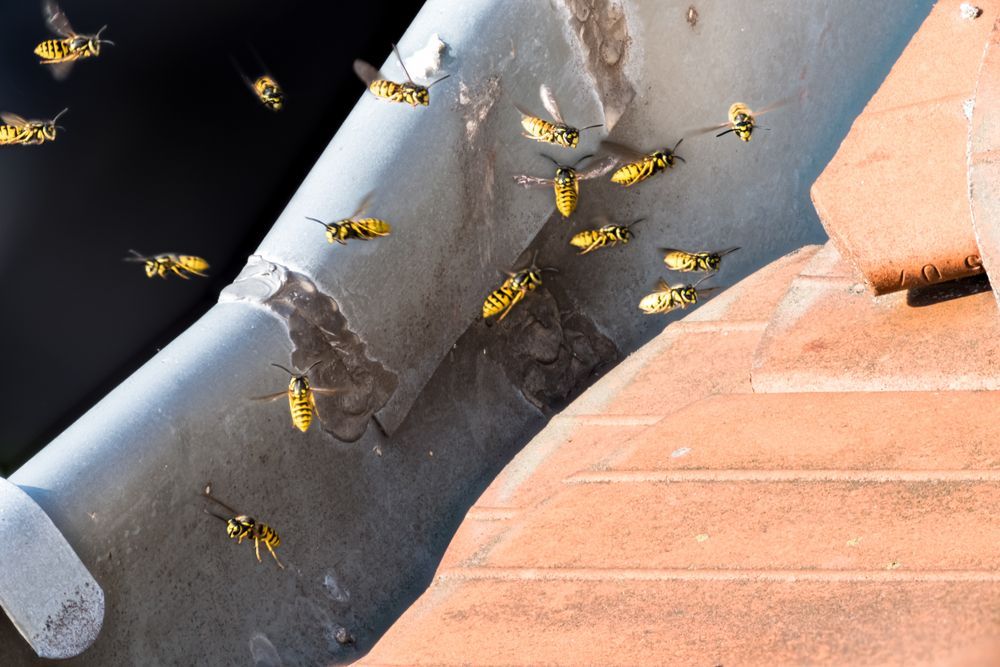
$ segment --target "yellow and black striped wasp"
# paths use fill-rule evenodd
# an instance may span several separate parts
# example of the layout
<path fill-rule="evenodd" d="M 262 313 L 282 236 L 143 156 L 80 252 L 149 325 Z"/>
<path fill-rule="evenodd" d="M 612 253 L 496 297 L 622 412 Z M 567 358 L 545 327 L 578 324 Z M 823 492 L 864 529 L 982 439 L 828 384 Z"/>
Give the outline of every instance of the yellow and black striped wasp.
<path fill-rule="evenodd" d="M 701 134 L 725 128 L 722 132 L 718 133 L 715 137 L 720 137 L 732 132 L 742 141 L 749 142 L 755 129 L 758 129 L 757 118 L 789 103 L 793 99 L 789 97 L 769 105 L 757 112 L 752 111 L 745 103 L 739 102 L 733 103 L 729 109 L 727 122 L 697 130 L 692 134 Z M 758 128 L 766 130 L 770 128 Z"/>
<path fill-rule="evenodd" d="M 379 237 L 388 236 L 391 232 L 391 226 L 383 220 L 376 218 L 366 218 L 360 217 L 366 211 L 372 200 L 374 192 L 370 192 L 365 196 L 355 212 L 345 219 L 328 223 L 318 219 L 306 216 L 307 220 L 316 222 L 326 227 L 326 237 L 329 243 L 346 244 L 349 239 L 370 240 Z"/>
<path fill-rule="evenodd" d="M 723 250 L 712 252 L 692 252 L 671 248 L 658 248 L 664 255 L 663 262 L 669 269 L 680 272 L 717 272 L 721 265 L 721 259 L 727 255 L 740 249 L 739 247 L 732 247 Z"/>
<path fill-rule="evenodd" d="M 262 73 L 255 79 L 251 80 L 240 66 L 235 57 L 230 56 L 231 61 L 244 83 L 261 103 L 268 109 L 275 112 L 281 111 L 284 107 L 285 101 L 285 93 L 263 63 L 256 51 L 251 47 L 250 49 Z"/>
<path fill-rule="evenodd" d="M 577 206 L 579 195 L 579 181 L 592 179 L 604 175 L 614 167 L 617 162 L 616 158 L 611 157 L 603 158 L 583 171 L 578 172 L 577 168 L 580 163 L 593 156 L 589 155 L 584 156 L 571 166 L 561 164 L 550 156 L 542 155 L 556 166 L 556 171 L 553 179 L 533 177 L 526 175 L 517 175 L 513 177 L 516 183 L 526 188 L 547 187 L 551 186 L 554 190 L 556 206 L 562 216 L 567 218 L 573 213 Z"/>
<path fill-rule="evenodd" d="M 53 118 L 49 120 L 27 120 L 13 113 L 4 112 L 0 113 L 0 120 L 4 123 L 0 127 L 0 145 L 38 145 L 56 140 L 57 130 L 66 130 L 61 126 L 57 125 L 57 120 L 67 112 L 68 108 L 63 110 Z"/>
<path fill-rule="evenodd" d="M 661 314 L 670 312 L 678 308 L 683 309 L 698 302 L 698 297 L 719 288 L 715 287 L 697 289 L 700 283 L 712 275 L 707 275 L 696 283 L 675 286 L 671 286 L 661 278 L 658 282 L 656 291 L 642 298 L 638 308 L 647 314 Z"/>
<path fill-rule="evenodd" d="M 274 550 L 282 544 L 277 532 L 266 523 L 259 522 L 249 516 L 239 512 L 211 494 L 211 484 L 204 488 L 203 496 L 217 504 L 229 512 L 228 517 L 218 514 L 207 509 L 202 510 L 208 514 L 226 522 L 228 536 L 241 544 L 244 539 L 253 539 L 257 561 L 261 562 L 259 546 L 263 542 L 280 569 L 284 569 Z"/>
<path fill-rule="evenodd" d="M 420 105 L 429 106 L 429 89 L 444 80 L 451 76 L 446 75 L 426 86 L 419 85 L 413 81 L 408 72 L 395 44 L 391 44 L 393 51 L 408 81 L 400 83 L 389 80 L 371 64 L 359 59 L 354 61 L 353 68 L 358 77 L 367 85 L 370 92 L 378 98 L 393 102 L 406 103 L 414 107 Z"/>
<path fill-rule="evenodd" d="M 151 278 L 155 275 L 163 279 L 167 277 L 168 272 L 176 275 L 185 280 L 189 279 L 188 274 L 204 277 L 209 277 L 205 272 L 209 267 L 209 263 L 201 257 L 190 255 L 180 255 L 172 253 L 163 253 L 153 256 L 144 256 L 134 250 L 129 249 L 133 256 L 124 258 L 125 261 L 144 262 L 147 276 Z"/>
<path fill-rule="evenodd" d="M 95 35 L 85 35 L 76 33 L 65 14 L 53 0 L 47 0 L 43 4 L 43 12 L 48 28 L 60 38 L 44 40 L 36 46 L 34 53 L 42 59 L 40 64 L 51 65 L 51 71 L 57 80 L 63 79 L 69 74 L 74 61 L 99 56 L 102 44 L 115 45 L 112 41 L 100 38 L 107 26 L 105 25 Z"/>
<path fill-rule="evenodd" d="M 502 283 L 500 287 L 490 293 L 484 301 L 482 312 L 483 318 L 487 320 L 492 317 L 499 315 L 498 321 L 502 321 L 513 308 L 518 303 L 530 292 L 542 285 L 542 273 L 546 271 L 559 272 L 553 267 L 539 268 L 536 263 L 537 257 L 537 252 L 533 255 L 530 267 L 514 272 L 507 272 L 508 278 Z"/>
<path fill-rule="evenodd" d="M 606 217 L 601 216 L 594 221 L 605 223 L 597 229 L 584 230 L 574 235 L 570 240 L 570 244 L 581 249 L 580 255 L 587 254 L 602 247 L 628 243 L 635 235 L 630 229 L 644 219 L 638 219 L 628 225 L 611 224 Z"/>
<path fill-rule="evenodd" d="M 629 187 L 665 170 L 674 166 L 676 160 L 686 162 L 682 157 L 676 154 L 676 150 L 682 142 L 683 137 L 671 148 L 658 149 L 649 153 L 645 153 L 618 143 L 605 140 L 601 142 L 601 148 L 627 161 L 613 173 L 610 180 L 625 187 Z"/>
<path fill-rule="evenodd" d="M 323 360 L 315 362 L 299 375 L 278 364 L 274 363 L 270 364 L 289 374 L 290 379 L 287 389 L 276 393 L 252 398 L 253 400 L 271 402 L 287 395 L 293 428 L 298 428 L 302 432 L 307 432 L 312 422 L 316 409 L 314 394 L 332 395 L 338 393 L 339 389 L 322 388 L 312 386 L 307 378 L 308 373 Z"/>
<path fill-rule="evenodd" d="M 205 272 L 209 267 L 208 262 L 200 257 L 189 255 L 180 255 L 172 253 L 163 253 L 152 256 L 145 256 L 133 249 L 129 249 L 131 256 L 123 258 L 123 262 L 144 262 L 147 277 L 157 276 L 163 279 L 167 278 L 168 273 L 172 273 L 186 280 L 189 279 L 187 273 L 201 277 L 209 277 Z"/>
<path fill-rule="evenodd" d="M 514 105 L 522 117 L 521 122 L 523 130 L 522 136 L 540 142 L 552 143 L 567 148 L 574 148 L 578 146 L 580 132 L 591 129 L 602 127 L 603 124 L 590 125 L 579 129 L 566 124 L 551 89 L 545 84 L 540 85 L 540 96 L 544 107 L 555 121 L 554 123 L 532 115 L 520 106 Z"/>

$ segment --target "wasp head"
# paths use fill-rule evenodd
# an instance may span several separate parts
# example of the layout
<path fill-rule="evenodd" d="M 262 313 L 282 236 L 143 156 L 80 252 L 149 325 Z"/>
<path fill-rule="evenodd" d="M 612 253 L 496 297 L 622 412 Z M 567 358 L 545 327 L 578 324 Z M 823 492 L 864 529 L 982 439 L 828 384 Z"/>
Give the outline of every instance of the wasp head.
<path fill-rule="evenodd" d="M 753 130 L 755 126 L 754 119 L 750 116 L 744 113 L 737 113 L 733 120 L 733 131 L 742 141 L 746 142 L 750 141 Z"/>
<path fill-rule="evenodd" d="M 705 263 L 712 271 L 718 271 L 721 264 L 721 256 L 717 254 L 713 254 L 708 256 Z"/>
<path fill-rule="evenodd" d="M 556 170 L 555 178 L 554 179 L 559 185 L 563 186 L 572 185 L 576 178 L 576 173 L 573 168 L 560 166 Z"/>
<path fill-rule="evenodd" d="M 227 521 L 227 534 L 231 539 L 235 539 L 252 531 L 255 525 L 255 521 L 251 518 L 244 516 L 238 516 Z"/>
<path fill-rule="evenodd" d="M 73 45 L 77 48 L 84 48 L 84 43 L 86 49 L 89 53 L 89 55 L 96 56 L 100 55 L 101 44 L 108 44 L 114 46 L 114 42 L 109 40 L 101 39 L 101 35 L 107 27 L 106 25 L 100 29 L 96 35 L 88 38 L 77 38 L 74 42 L 79 41 L 83 43 Z"/>
<path fill-rule="evenodd" d="M 414 98 L 418 104 L 425 106 L 429 106 L 429 92 L 427 88 L 423 87 L 418 87 L 414 92 Z"/>
<path fill-rule="evenodd" d="M 687 285 L 680 289 L 680 295 L 683 301 L 687 303 L 697 303 L 697 293 L 695 287 L 691 285 Z"/>
<path fill-rule="evenodd" d="M 561 126 L 557 126 L 556 136 L 559 140 L 559 143 L 568 148 L 576 148 L 579 142 L 580 133 L 578 129 L 563 125 Z"/>

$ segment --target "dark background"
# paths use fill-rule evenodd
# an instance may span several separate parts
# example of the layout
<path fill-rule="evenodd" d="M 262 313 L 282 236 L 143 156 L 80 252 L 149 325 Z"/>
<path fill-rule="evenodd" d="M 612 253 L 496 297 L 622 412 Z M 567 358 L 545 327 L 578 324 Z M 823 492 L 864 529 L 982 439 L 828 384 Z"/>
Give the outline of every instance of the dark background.
<path fill-rule="evenodd" d="M 92 33 L 108 23 L 104 36 L 118 45 L 104 47 L 100 57 L 77 63 L 67 81 L 57 82 L 32 52 L 37 43 L 48 37 L 39 2 L 6 6 L 0 24 L 0 108 L 28 118 L 48 118 L 69 106 L 60 123 L 68 129 L 54 143 L 32 147 L 0 147 L 0 348 L 3 352 L 0 394 L 0 475 L 8 475 L 215 303 L 218 291 L 235 277 L 364 90 L 350 67 L 358 56 L 380 65 L 422 5 L 422 0 L 337 3 L 326 0 L 269 2 L 242 0 L 139 2 L 66 0 L 60 4 L 78 32 Z M 211 279 L 146 279 L 142 265 L 121 262 L 130 247 L 147 254 L 174 252 L 203 256 L 211 263 Z M 276 115 L 262 107 L 242 82 L 228 57 L 234 54 L 252 79 L 257 75 L 250 42 L 288 95 L 286 108 Z"/>

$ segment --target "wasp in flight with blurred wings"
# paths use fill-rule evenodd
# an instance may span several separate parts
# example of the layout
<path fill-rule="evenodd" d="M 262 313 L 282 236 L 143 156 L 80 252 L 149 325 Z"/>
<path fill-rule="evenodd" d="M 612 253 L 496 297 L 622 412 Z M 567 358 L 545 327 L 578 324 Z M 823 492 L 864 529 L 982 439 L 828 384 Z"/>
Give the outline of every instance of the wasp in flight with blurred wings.
<path fill-rule="evenodd" d="M 550 143 L 567 148 L 574 148 L 578 146 L 580 132 L 591 129 L 602 127 L 603 124 L 590 125 L 579 129 L 565 123 L 561 111 L 551 90 L 545 83 L 540 85 L 540 96 L 544 107 L 555 121 L 554 123 L 532 115 L 520 106 L 514 105 L 522 117 L 521 122 L 523 130 L 522 136 L 536 141 Z"/>
<path fill-rule="evenodd" d="M 718 272 L 721 265 L 721 259 L 727 255 L 740 249 L 739 247 L 732 247 L 724 250 L 709 252 L 692 252 L 671 248 L 658 248 L 664 255 L 663 262 L 669 269 L 680 272 Z"/>
<path fill-rule="evenodd" d="M 683 137 L 671 148 L 658 149 L 649 153 L 645 153 L 618 143 L 605 140 L 601 142 L 601 148 L 612 154 L 617 155 L 627 161 L 613 173 L 610 180 L 625 187 L 629 187 L 665 170 L 674 166 L 676 160 L 687 162 L 675 152 L 683 140 Z"/>
<path fill-rule="evenodd" d="M 606 217 L 595 218 L 596 222 L 605 223 L 597 229 L 584 230 L 574 235 L 570 240 L 570 244 L 581 249 L 580 255 L 587 254 L 597 249 L 618 244 L 626 244 L 636 235 L 630 229 L 644 219 L 636 220 L 628 225 L 611 224 Z"/>
<path fill-rule="evenodd" d="M 789 97 L 769 105 L 760 111 L 754 112 L 744 103 L 740 102 L 733 103 L 729 109 L 727 122 L 697 130 L 692 134 L 702 134 L 725 128 L 722 132 L 718 133 L 715 137 L 721 137 L 732 132 L 742 141 L 749 142 L 755 129 L 759 127 L 757 118 L 789 103 L 793 99 Z M 770 128 L 759 128 L 765 130 Z"/>
<path fill-rule="evenodd" d="M 204 512 L 226 522 L 228 536 L 232 539 L 236 539 L 238 544 L 242 544 L 243 539 L 253 539 L 257 561 L 261 562 L 259 547 L 262 541 L 279 567 L 285 569 L 274 551 L 281 543 L 278 533 L 267 524 L 254 519 L 237 511 L 211 494 L 211 485 L 206 485 L 202 495 L 225 509 L 229 513 L 227 517 L 204 508 Z"/>
<path fill-rule="evenodd" d="M 284 107 L 285 101 L 285 93 L 271 74 L 255 50 L 250 47 L 258 66 L 258 71 L 262 72 L 257 78 L 252 80 L 242 69 L 234 56 L 229 56 L 239 75 L 244 83 L 261 103 L 268 109 L 275 112 L 281 111 Z"/>
<path fill-rule="evenodd" d="M 361 217 L 371 203 L 374 193 L 370 192 L 365 196 L 355 212 L 345 219 L 328 223 L 318 219 L 306 216 L 306 219 L 323 225 L 326 230 L 326 237 L 329 243 L 346 244 L 349 239 L 370 240 L 379 237 L 388 236 L 391 232 L 391 226 L 382 219 Z"/>
<path fill-rule="evenodd" d="M 316 409 L 315 394 L 333 395 L 342 390 L 336 389 L 315 387 L 311 385 L 307 377 L 308 373 L 323 360 L 315 362 L 299 375 L 278 364 L 274 363 L 270 364 L 288 373 L 290 379 L 287 389 L 276 393 L 253 398 L 253 400 L 269 402 L 287 396 L 293 427 L 298 429 L 302 432 L 307 432 L 312 422 Z"/>
<path fill-rule="evenodd" d="M 389 80 L 371 64 L 359 59 L 354 61 L 353 68 L 358 77 L 367 85 L 370 92 L 378 98 L 390 101 L 409 104 L 414 107 L 420 105 L 429 106 L 429 89 L 444 80 L 451 76 L 446 75 L 426 86 L 416 84 L 409 75 L 395 44 L 391 44 L 393 51 L 407 79 L 405 83 L 399 83 Z"/>
<path fill-rule="evenodd" d="M 546 271 L 558 273 L 557 269 L 550 267 L 539 268 L 536 263 L 537 257 L 536 251 L 529 267 L 515 272 L 506 272 L 508 277 L 499 288 L 491 292 L 484 301 L 482 312 L 483 318 L 487 320 L 492 317 L 499 315 L 498 321 L 502 321 L 513 308 L 518 303 L 530 292 L 534 290 L 542 284 L 541 274 Z"/>
<path fill-rule="evenodd" d="M 556 160 L 546 155 L 541 155 L 556 165 L 556 171 L 553 179 L 533 177 L 526 175 L 517 175 L 513 177 L 516 183 L 526 188 L 553 187 L 555 195 L 556 206 L 562 216 L 568 218 L 573 213 L 577 206 L 579 195 L 579 185 L 580 181 L 592 179 L 604 175 L 616 165 L 617 159 L 613 157 L 603 158 L 583 171 L 577 171 L 578 165 L 593 155 L 582 156 L 573 166 L 559 164 Z"/>
<path fill-rule="evenodd" d="M 661 278 L 658 282 L 656 291 L 642 298 L 638 308 L 647 314 L 661 314 L 670 312 L 678 308 L 683 309 L 698 302 L 699 296 L 718 289 L 717 287 L 704 288 L 698 289 L 698 285 L 712 275 L 705 276 L 695 284 L 686 284 L 673 287 L 668 284 Z"/>
<path fill-rule="evenodd" d="M 68 110 L 68 108 L 63 110 L 53 118 L 49 120 L 27 120 L 15 114 L 6 112 L 0 113 L 0 145 L 39 145 L 56 139 L 57 131 L 66 129 L 56 123 Z"/>
<path fill-rule="evenodd" d="M 101 35 L 108 26 L 104 25 L 95 35 L 78 34 L 73 28 L 65 14 L 53 0 L 47 0 L 42 4 L 47 26 L 60 38 L 44 40 L 36 46 L 34 53 L 42 58 L 41 64 L 50 65 L 54 76 L 58 80 L 64 79 L 69 73 L 75 61 L 99 56 L 102 44 L 115 45 L 110 40 L 102 39 Z"/>
<path fill-rule="evenodd" d="M 188 274 L 196 275 L 200 277 L 209 277 L 205 272 L 209 267 L 208 262 L 201 257 L 189 255 L 180 255 L 172 253 L 163 253 L 152 256 L 145 256 L 135 250 L 129 249 L 130 257 L 125 257 L 123 261 L 144 263 L 147 277 L 157 276 L 163 279 L 167 279 L 168 273 L 172 273 L 186 280 L 189 279 Z"/>

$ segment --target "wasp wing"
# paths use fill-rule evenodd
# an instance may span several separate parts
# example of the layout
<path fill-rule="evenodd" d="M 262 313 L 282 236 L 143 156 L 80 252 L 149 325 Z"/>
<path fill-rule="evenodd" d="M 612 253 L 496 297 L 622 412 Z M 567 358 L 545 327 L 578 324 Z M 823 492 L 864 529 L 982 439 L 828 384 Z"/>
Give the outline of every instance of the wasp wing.
<path fill-rule="evenodd" d="M 261 396 L 252 397 L 250 400 L 266 402 L 271 402 L 280 398 L 288 395 L 287 389 L 282 391 L 272 394 Z"/>
<path fill-rule="evenodd" d="M 342 389 L 334 388 L 328 388 L 318 387 L 312 386 L 314 387 L 310 387 L 311 391 L 317 394 L 324 395 L 332 395 L 342 393 L 343 391 Z"/>
<path fill-rule="evenodd" d="M 61 37 L 68 38 L 75 36 L 76 34 L 68 19 L 57 3 L 52 0 L 46 0 L 43 4 L 43 15 L 47 25 L 50 30 Z"/>
<path fill-rule="evenodd" d="M 374 197 L 374 191 L 369 191 L 362 199 L 356 210 L 351 214 L 350 219 L 354 219 L 364 214 L 370 205 Z"/>
<path fill-rule="evenodd" d="M 384 79 L 384 77 L 379 70 L 365 61 L 358 59 L 356 59 L 353 64 L 353 68 L 356 74 L 366 85 L 370 85 L 374 80 Z"/>
<path fill-rule="evenodd" d="M 555 120 L 561 124 L 565 124 L 562 115 L 555 98 L 550 88 L 545 84 L 540 84 L 540 96 L 544 107 Z"/>
<path fill-rule="evenodd" d="M 600 143 L 601 150 L 618 156 L 631 162 L 645 159 L 648 155 L 638 150 L 619 143 L 603 139 Z"/>
<path fill-rule="evenodd" d="M 787 105 L 793 101 L 797 97 L 793 95 L 781 99 L 768 105 L 759 111 L 752 112 L 755 117 L 759 117 L 769 112 Z"/>
<path fill-rule="evenodd" d="M 68 77 L 73 67 L 73 61 L 64 61 L 66 62 L 54 63 L 46 63 L 48 66 L 55 80 L 62 81 Z"/>
<path fill-rule="evenodd" d="M 657 292 L 670 292 L 673 288 L 662 278 L 660 278 L 657 283 L 656 288 Z"/>
<path fill-rule="evenodd" d="M 5 112 L 0 112 L 0 118 L 5 124 L 14 126 L 19 128 L 22 127 L 28 123 L 28 121 L 16 114 Z"/>
<path fill-rule="evenodd" d="M 619 162 L 618 158 L 614 156 L 610 156 L 600 160 L 582 171 L 577 172 L 577 180 L 586 180 L 602 176 L 612 170 Z"/>
<path fill-rule="evenodd" d="M 723 128 L 727 128 L 731 127 L 731 123 L 727 120 L 726 122 L 710 126 L 698 128 L 687 132 L 683 137 L 691 137 L 709 133 Z"/>
<path fill-rule="evenodd" d="M 551 179 L 534 177 L 526 175 L 516 175 L 512 177 L 516 183 L 526 188 L 549 187 L 554 185 L 555 181 Z"/>

